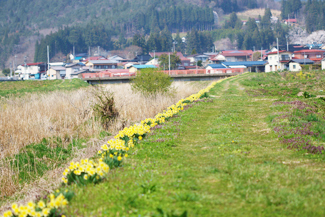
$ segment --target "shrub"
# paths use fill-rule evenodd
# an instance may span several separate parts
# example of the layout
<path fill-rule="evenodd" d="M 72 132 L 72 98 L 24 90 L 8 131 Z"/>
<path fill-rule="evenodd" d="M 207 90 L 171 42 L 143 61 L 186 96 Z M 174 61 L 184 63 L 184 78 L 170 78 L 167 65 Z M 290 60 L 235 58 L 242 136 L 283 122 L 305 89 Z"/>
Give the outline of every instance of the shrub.
<path fill-rule="evenodd" d="M 170 89 L 172 82 L 172 80 L 170 76 L 156 69 L 144 69 L 146 70 L 141 70 L 141 73 L 138 73 L 136 77 L 133 80 L 131 86 L 132 86 L 132 90 L 136 92 L 139 92 L 145 96 L 155 96 L 159 93 L 167 93 Z"/>
<path fill-rule="evenodd" d="M 95 99 L 95 102 L 93 106 L 93 109 L 95 113 L 96 117 L 100 118 L 102 123 L 102 126 L 106 129 L 108 129 L 108 127 L 111 121 L 115 119 L 119 114 L 115 106 L 115 102 L 114 100 L 113 93 L 101 87 L 96 87 L 94 91 L 93 90 L 93 95 Z"/>

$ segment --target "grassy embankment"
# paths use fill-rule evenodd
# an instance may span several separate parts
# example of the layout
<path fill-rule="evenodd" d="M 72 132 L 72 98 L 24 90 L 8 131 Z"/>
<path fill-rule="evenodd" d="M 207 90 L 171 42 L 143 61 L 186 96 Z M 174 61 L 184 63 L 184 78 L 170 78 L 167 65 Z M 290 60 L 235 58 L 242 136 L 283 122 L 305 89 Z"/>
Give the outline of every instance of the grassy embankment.
<path fill-rule="evenodd" d="M 104 183 L 85 187 L 71 186 L 76 195 L 72 202 L 65 211 L 70 216 L 162 216 L 157 209 L 169 214 L 173 213 L 179 215 L 187 211 L 188 216 L 324 216 L 323 202 L 325 198 L 323 181 L 325 177 L 324 166 L 324 154 L 312 155 L 309 150 L 298 148 L 288 149 L 283 140 L 289 137 L 293 138 L 299 132 L 304 139 L 312 141 L 312 145 L 325 145 L 321 132 L 305 134 L 302 131 L 290 131 L 306 124 L 312 128 L 324 123 L 323 113 L 321 109 L 313 113 L 315 118 L 311 120 L 307 119 L 309 107 L 324 105 L 321 100 L 301 97 L 297 99 L 295 87 L 291 83 L 300 83 L 303 90 L 309 82 L 315 81 L 318 77 L 302 80 L 297 77 L 293 82 L 278 75 L 261 75 L 247 74 L 219 84 L 210 91 L 213 101 L 199 102 L 155 131 L 137 147 L 132 155 L 124 162 L 123 167 L 111 172 Z M 300 101 L 308 105 L 303 108 L 280 102 Z M 288 113 L 284 121 L 276 121 L 276 117 L 282 117 L 284 112 Z M 286 133 L 271 128 L 283 126 Z M 299 144 L 301 148 L 307 144 Z M 284 94 L 291 90 L 291 94 Z M 299 113 L 297 109 L 304 111 Z"/>
<path fill-rule="evenodd" d="M 58 90 L 71 90 L 89 86 L 88 83 L 85 82 L 79 79 L 73 79 L 71 80 L 42 80 L 38 81 L 34 80 L 21 81 L 13 82 L 0 82 L 0 96 L 4 97 L 7 96 L 12 95 L 16 95 L 20 96 L 25 94 L 27 93 L 42 92 L 46 92 Z"/>

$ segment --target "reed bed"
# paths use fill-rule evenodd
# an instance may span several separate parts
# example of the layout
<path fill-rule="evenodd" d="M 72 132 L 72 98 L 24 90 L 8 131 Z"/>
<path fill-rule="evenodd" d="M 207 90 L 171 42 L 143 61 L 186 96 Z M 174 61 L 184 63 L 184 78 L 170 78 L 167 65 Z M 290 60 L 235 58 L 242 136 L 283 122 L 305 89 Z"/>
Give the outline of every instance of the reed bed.
<path fill-rule="evenodd" d="M 4 98 L 0 100 L 0 189 L 0 199 L 6 196 L 12 195 L 26 185 L 19 180 L 17 171 L 21 170 L 6 160 L 8 156 L 12 156 L 21 152 L 24 147 L 32 143 L 39 143 L 44 138 L 60 138 L 63 143 L 69 144 L 75 138 L 86 138 L 95 137 L 100 134 L 103 130 L 100 119 L 96 118 L 92 108 L 95 102 L 94 91 L 95 87 L 90 87 L 72 91 L 62 91 L 58 90 L 50 93 L 32 93 L 19 98 L 15 97 Z M 137 93 L 133 93 L 130 84 L 103 85 L 102 88 L 112 93 L 115 100 L 115 105 L 119 113 L 118 117 L 109 127 L 108 131 L 113 134 L 124 127 L 149 117 L 152 117 L 174 103 L 183 98 L 197 92 L 201 89 L 207 86 L 208 82 L 173 82 L 173 92 L 166 95 L 158 95 L 155 97 L 145 97 Z M 49 147 L 56 145 L 47 139 Z"/>

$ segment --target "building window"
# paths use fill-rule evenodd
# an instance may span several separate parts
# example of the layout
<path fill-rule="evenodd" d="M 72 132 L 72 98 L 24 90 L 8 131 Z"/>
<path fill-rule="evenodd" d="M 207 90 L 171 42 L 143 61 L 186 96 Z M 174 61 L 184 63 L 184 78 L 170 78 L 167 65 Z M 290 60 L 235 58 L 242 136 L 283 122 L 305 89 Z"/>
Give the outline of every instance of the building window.
<path fill-rule="evenodd" d="M 322 58 L 322 56 L 320 55 L 316 55 L 316 58 Z"/>
<path fill-rule="evenodd" d="M 269 59 L 272 60 L 272 57 L 270 55 Z"/>
<path fill-rule="evenodd" d="M 308 58 L 308 55 L 306 54 L 305 53 L 304 58 Z"/>
<path fill-rule="evenodd" d="M 296 69 L 296 65 L 293 65 L 293 69 Z"/>

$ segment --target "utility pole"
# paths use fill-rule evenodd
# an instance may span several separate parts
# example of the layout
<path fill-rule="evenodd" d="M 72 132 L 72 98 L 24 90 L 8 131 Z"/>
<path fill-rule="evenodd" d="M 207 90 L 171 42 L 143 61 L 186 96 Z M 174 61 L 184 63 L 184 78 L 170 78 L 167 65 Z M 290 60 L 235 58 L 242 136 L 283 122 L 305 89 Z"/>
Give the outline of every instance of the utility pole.
<path fill-rule="evenodd" d="M 90 58 L 91 54 L 90 49 L 90 45 L 89 47 L 88 58 Z"/>
<path fill-rule="evenodd" d="M 287 51 L 289 51 L 288 36 L 287 34 L 286 38 L 287 46 Z"/>
<path fill-rule="evenodd" d="M 169 54 L 169 76 L 170 74 L 170 52 Z"/>
<path fill-rule="evenodd" d="M 155 50 L 153 50 L 154 54 L 154 61 L 155 59 Z"/>
<path fill-rule="evenodd" d="M 10 77 L 12 77 L 12 63 L 10 61 Z"/>
<path fill-rule="evenodd" d="M 73 45 L 73 56 L 75 60 L 75 47 Z"/>
<path fill-rule="evenodd" d="M 16 58 L 17 56 L 15 54 L 14 58 L 15 56 L 13 67 L 13 71 L 15 71 L 16 67 Z"/>
<path fill-rule="evenodd" d="M 100 46 L 98 46 L 98 56 L 100 56 L 100 52 L 99 54 L 100 50 Z"/>
<path fill-rule="evenodd" d="M 263 57 L 262 46 L 261 49 L 261 61 L 263 61 Z"/>
<path fill-rule="evenodd" d="M 50 69 L 50 65 L 49 52 L 49 46 L 47 46 L 47 57 L 48 67 L 48 71 Z"/>
<path fill-rule="evenodd" d="M 278 63 L 278 67 L 280 64 L 279 54 L 279 50 L 278 37 L 277 39 L 277 53 Z"/>

